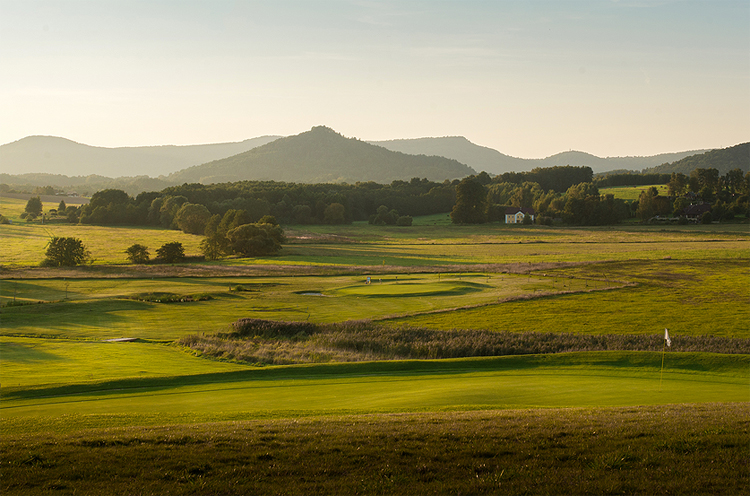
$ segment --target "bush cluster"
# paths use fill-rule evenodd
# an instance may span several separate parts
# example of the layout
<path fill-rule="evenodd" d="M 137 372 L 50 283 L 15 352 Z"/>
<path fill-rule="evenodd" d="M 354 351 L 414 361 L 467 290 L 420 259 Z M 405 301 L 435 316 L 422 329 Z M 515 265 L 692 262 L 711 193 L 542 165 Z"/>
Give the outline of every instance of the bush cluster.
<path fill-rule="evenodd" d="M 305 322 L 274 321 L 262 319 L 243 318 L 237 321 L 232 324 L 232 332 L 228 333 L 219 333 L 218 336 L 224 339 L 235 339 L 260 336 L 265 338 L 294 337 L 309 336 L 315 333 L 319 332 L 319 326 L 313 323 Z"/>

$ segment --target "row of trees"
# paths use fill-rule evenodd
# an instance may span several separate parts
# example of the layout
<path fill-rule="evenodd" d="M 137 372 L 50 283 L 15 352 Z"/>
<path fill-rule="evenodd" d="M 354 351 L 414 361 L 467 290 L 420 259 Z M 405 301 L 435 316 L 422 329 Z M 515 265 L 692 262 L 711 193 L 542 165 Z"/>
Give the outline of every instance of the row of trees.
<path fill-rule="evenodd" d="M 558 178 L 557 188 L 546 189 L 537 182 L 526 181 L 518 182 L 524 173 L 510 173 L 497 176 L 489 181 L 481 175 L 465 178 L 456 187 L 456 202 L 451 213 L 452 222 L 472 224 L 502 220 L 505 210 L 509 207 L 534 208 L 539 222 L 548 223 L 555 219 L 574 225 L 600 225 L 613 224 L 634 215 L 646 220 L 655 215 L 679 215 L 691 202 L 700 201 L 714 204 L 714 217 L 727 219 L 739 214 L 748 214 L 748 192 L 750 188 L 750 173 L 744 174 L 741 169 L 734 169 L 720 177 L 717 169 L 695 169 L 689 177 L 679 173 L 673 173 L 660 178 L 668 185 L 670 198 L 658 196 L 656 188 L 648 189 L 635 203 L 616 199 L 611 194 L 601 195 L 598 188 L 602 181 L 587 181 L 571 185 L 562 193 L 558 191 L 559 185 L 568 184 L 561 179 L 574 180 L 576 168 L 581 175 L 586 177 L 588 167 L 554 167 L 541 172 L 550 172 L 549 178 Z M 646 178 L 653 181 L 655 174 L 646 174 Z M 512 180 L 503 183 L 503 178 Z"/>
<path fill-rule="evenodd" d="M 630 208 L 627 202 L 615 199 L 612 194 L 600 195 L 597 186 L 589 181 L 570 186 L 563 194 L 550 189 L 546 191 L 537 183 L 527 182 L 520 183 L 492 183 L 485 187 L 473 177 L 463 179 L 456 189 L 457 199 L 451 214 L 452 223 L 461 224 L 475 224 L 503 220 L 505 211 L 509 207 L 514 207 L 534 209 L 539 223 L 551 224 L 554 219 L 559 219 L 566 223 L 574 225 L 602 225 L 618 223 L 630 215 Z"/>
<path fill-rule="evenodd" d="M 53 237 L 47 245 L 44 259 L 40 265 L 44 267 L 71 267 L 88 263 L 93 261 L 90 251 L 79 238 L 69 237 Z M 167 263 L 176 263 L 185 260 L 184 246 L 178 242 L 166 243 L 156 250 L 158 260 Z M 134 244 L 125 250 L 126 258 L 133 263 L 144 264 L 150 262 L 150 254 L 146 245 Z"/>
<path fill-rule="evenodd" d="M 706 201 L 710 201 L 722 195 L 730 194 L 747 194 L 750 187 L 750 173 L 745 173 L 741 168 L 734 168 L 721 175 L 717 168 L 695 168 L 688 174 L 678 172 L 666 173 L 645 173 L 641 174 L 631 173 L 625 173 L 609 174 L 595 178 L 594 182 L 600 187 L 608 187 L 663 184 L 668 185 L 670 196 L 679 196 L 689 192 L 702 197 L 706 197 Z"/>
<path fill-rule="evenodd" d="M 506 207 L 533 208 L 541 222 L 548 223 L 555 219 L 574 225 L 596 225 L 616 223 L 629 216 L 638 215 L 638 203 L 619 200 L 599 193 L 600 181 L 593 181 L 591 168 L 567 166 L 535 169 L 529 172 L 503 174 L 493 178 L 484 172 L 464 179 L 439 183 L 417 178 L 408 181 L 395 181 L 388 185 L 374 183 L 340 184 L 304 184 L 250 181 L 209 185 L 193 184 L 171 187 L 159 192 L 144 192 L 133 198 L 123 191 L 111 189 L 94 193 L 89 204 L 79 208 L 60 205 L 56 214 L 66 216 L 70 222 L 105 225 L 152 225 L 182 230 L 192 234 L 204 234 L 211 220 L 216 216 L 221 220 L 229 212 L 244 211 L 244 224 L 268 224 L 260 219 L 272 217 L 284 224 L 341 224 L 357 220 L 369 220 L 371 224 L 394 225 L 410 225 L 412 216 L 451 212 L 454 223 L 476 223 L 502 221 Z M 686 193 L 692 194 L 688 201 L 722 202 L 738 210 L 737 197 L 747 196 L 750 175 L 737 168 L 720 177 L 716 169 L 697 169 L 689 176 L 673 172 L 667 181 L 671 196 L 678 197 Z M 41 201 L 36 197 L 29 201 L 26 214 L 33 219 L 41 213 Z M 264 228 L 253 235 L 274 239 L 274 235 Z M 646 178 L 663 180 L 667 175 L 648 174 Z M 229 253 L 225 243 L 220 245 L 223 254 Z"/>
<path fill-rule="evenodd" d="M 383 205 L 406 216 L 425 215 L 450 211 L 455 199 L 454 182 L 437 183 L 416 178 L 409 181 L 394 181 L 389 186 L 375 183 L 339 184 L 303 184 L 249 181 L 211 185 L 189 184 L 168 188 L 160 192 L 141 193 L 133 199 L 121 190 L 106 190 L 94 193 L 89 204 L 79 210 L 80 222 L 86 224 L 102 224 L 155 225 L 196 233 L 200 231 L 200 225 L 213 215 L 223 215 L 230 210 L 244 210 L 255 223 L 265 216 L 272 215 L 282 224 L 342 224 L 357 220 L 368 220 Z"/>

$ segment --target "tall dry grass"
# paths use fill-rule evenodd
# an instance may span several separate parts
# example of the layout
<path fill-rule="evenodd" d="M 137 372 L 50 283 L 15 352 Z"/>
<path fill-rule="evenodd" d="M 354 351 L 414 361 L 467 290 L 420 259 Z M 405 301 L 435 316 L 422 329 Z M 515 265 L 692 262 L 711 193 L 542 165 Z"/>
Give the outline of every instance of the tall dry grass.
<path fill-rule="evenodd" d="M 664 346 L 663 335 L 624 335 L 620 334 L 590 335 L 568 333 L 500 332 L 477 329 L 444 331 L 423 328 L 389 327 L 366 320 L 331 324 L 315 324 L 308 322 L 287 322 L 258 319 L 241 319 L 233 323 L 231 331 L 212 335 L 190 335 L 179 340 L 180 344 L 208 357 L 260 364 L 281 364 L 413 359 L 438 359 L 470 357 L 558 353 L 580 351 L 661 351 Z M 679 352 L 750 353 L 750 339 L 731 338 L 708 336 L 673 336 L 671 350 Z"/>

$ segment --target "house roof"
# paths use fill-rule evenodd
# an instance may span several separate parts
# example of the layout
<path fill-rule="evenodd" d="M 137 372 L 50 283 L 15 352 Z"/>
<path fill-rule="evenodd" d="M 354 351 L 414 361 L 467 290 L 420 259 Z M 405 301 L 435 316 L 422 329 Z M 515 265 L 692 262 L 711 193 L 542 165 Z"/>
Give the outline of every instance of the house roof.
<path fill-rule="evenodd" d="M 682 214 L 687 217 L 699 216 L 711 210 L 711 205 L 707 203 L 697 204 L 691 205 L 683 209 Z"/>
<path fill-rule="evenodd" d="M 536 215 L 535 211 L 531 208 L 515 207 L 510 207 L 506 209 L 505 214 L 508 215 L 514 215 L 520 212 L 524 213 L 526 215 Z"/>

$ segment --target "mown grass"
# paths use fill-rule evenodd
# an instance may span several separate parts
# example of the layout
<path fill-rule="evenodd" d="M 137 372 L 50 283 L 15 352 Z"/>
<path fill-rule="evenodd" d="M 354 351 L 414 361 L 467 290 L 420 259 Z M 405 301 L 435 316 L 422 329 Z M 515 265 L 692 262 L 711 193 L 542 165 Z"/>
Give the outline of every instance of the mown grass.
<path fill-rule="evenodd" d="M 289 366 L 197 375 L 134 378 L 63 385 L 3 388 L 0 415 L 3 419 L 2 429 L 13 433 L 24 426 L 28 418 L 58 419 L 71 415 L 95 415 L 107 426 L 108 416 L 127 412 L 140 422 L 142 415 L 159 414 L 154 420 L 159 423 L 175 423 L 188 411 L 197 416 L 211 415 L 218 419 L 307 416 L 358 413 L 487 409 L 506 408 L 544 408 L 646 405 L 677 403 L 738 402 L 750 400 L 747 384 L 750 378 L 749 356 L 700 353 L 669 353 L 665 358 L 665 370 L 661 373 L 662 354 L 657 352 L 589 352 L 444 360 L 371 362 Z"/>
<path fill-rule="evenodd" d="M 0 301 L 47 301 L 51 303 L 2 308 L 3 322 L 2 335 L 40 335 L 74 339 L 104 339 L 131 337 L 152 340 L 174 340 L 187 334 L 220 331 L 238 318 L 251 317 L 284 320 L 308 320 L 312 322 L 334 322 L 343 320 L 376 318 L 476 304 L 486 304 L 525 294 L 534 294 L 540 287 L 550 291 L 563 290 L 561 284 L 544 277 L 531 277 L 509 274 L 460 273 L 456 274 L 428 274 L 373 277 L 373 284 L 365 285 L 365 276 L 250 278 L 107 279 L 0 280 Z M 140 301 L 132 299 L 139 293 L 168 292 L 181 295 L 208 294 L 213 299 L 206 301 L 179 302 L 167 305 L 154 301 Z M 381 295 L 375 305 L 367 293 Z M 250 291 L 230 291 L 239 284 Z M 327 297 L 304 294 L 320 292 L 331 295 Z M 576 285 L 582 289 L 585 283 L 581 281 Z M 64 300 L 66 288 L 69 300 Z"/>
<path fill-rule="evenodd" d="M 57 339 L 44 339 L 0 336 L 0 374 L 3 390 L 10 387 L 24 387 L 54 384 L 72 384 L 85 382 L 138 377 L 152 377 L 208 373 L 244 369 L 242 366 L 226 362 L 199 360 L 183 351 L 181 347 L 140 342 L 126 343 Z"/>
<path fill-rule="evenodd" d="M 100 494 L 446 494 L 743 494 L 750 483 L 747 460 L 750 455 L 748 411 L 745 404 L 691 404 L 650 407 L 492 411 L 351 416 L 243 421 L 203 424 L 124 428 L 115 426 L 72 433 L 7 434 L 2 437 L 0 455 L 3 471 L 0 489 L 5 494 L 24 495 L 50 492 Z"/>
<path fill-rule="evenodd" d="M 519 332 L 568 332 L 586 334 L 652 334 L 667 327 L 673 336 L 687 335 L 691 336 L 710 335 L 750 339 L 750 280 L 747 276 L 748 260 L 736 260 L 717 260 L 713 262 L 679 261 L 636 261 L 549 270 L 547 276 L 558 276 L 562 282 L 568 277 L 592 276 L 596 274 L 601 278 L 623 279 L 637 282 L 638 286 L 602 292 L 562 295 L 505 303 L 478 308 L 426 314 L 392 319 L 387 321 L 397 326 L 406 325 L 439 329 L 484 329 Z"/>

